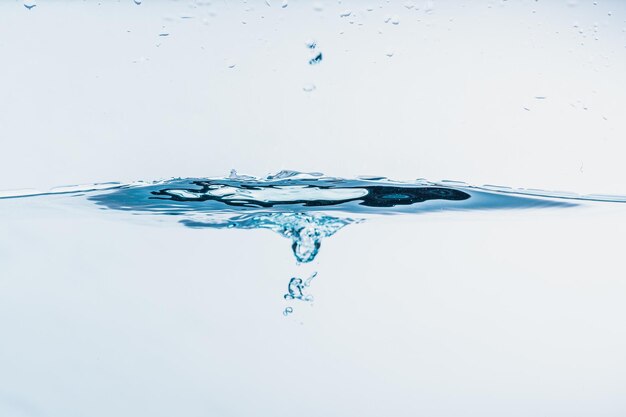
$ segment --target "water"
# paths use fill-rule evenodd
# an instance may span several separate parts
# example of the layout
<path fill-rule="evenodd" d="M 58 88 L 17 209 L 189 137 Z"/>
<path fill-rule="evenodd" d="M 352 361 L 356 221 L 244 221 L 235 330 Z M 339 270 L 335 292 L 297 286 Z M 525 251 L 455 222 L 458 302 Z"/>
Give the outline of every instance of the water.
<path fill-rule="evenodd" d="M 195 229 L 268 229 L 291 240 L 291 248 L 297 264 L 313 262 L 320 251 L 323 240 L 329 238 L 346 226 L 380 216 L 401 215 L 423 215 L 431 212 L 466 211 L 570 209 L 587 204 L 615 204 L 626 203 L 626 197 L 593 195 L 584 196 L 573 194 L 490 186 L 477 187 L 454 181 L 436 183 L 423 180 L 400 182 L 381 177 L 360 177 L 356 179 L 347 179 L 325 176 L 320 173 L 305 173 L 294 171 L 282 171 L 260 178 L 239 174 L 233 169 L 228 177 L 183 179 L 127 184 L 109 183 L 57 188 L 48 193 L 6 192 L 0 199 L 32 199 L 35 207 L 51 197 L 58 204 L 77 205 L 77 198 L 84 201 L 79 206 L 89 205 L 89 209 L 117 210 L 138 215 L 148 215 L 162 222 L 164 218 L 171 218 L 184 227 Z M 312 296 L 303 292 L 317 273 L 313 273 L 306 281 L 297 277 L 291 278 L 285 299 L 312 301 Z"/>
<path fill-rule="evenodd" d="M 0 417 L 221 416 L 375 417 L 626 416 L 626 344 L 623 259 L 626 213 L 625 133 L 626 3 L 618 1 L 360 1 L 204 0 L 38 2 L 0 1 L 0 140 L 3 158 L 0 168 Z"/>
<path fill-rule="evenodd" d="M 606 415 L 621 405 L 620 385 L 626 336 L 620 328 L 626 285 L 620 275 L 622 245 L 615 244 L 626 232 L 626 206 L 621 199 L 424 181 L 401 182 L 380 178 L 345 179 L 283 171 L 267 177 L 231 176 L 61 188 L 44 194 L 6 193 L 0 202 L 2 214 L 0 256 L 3 271 L 0 314 L 4 334 L 3 367 L 2 406 L 14 415 L 76 415 L 99 405 L 94 415 L 135 414 L 146 407 L 152 416 L 170 414 L 201 415 L 208 410 L 249 416 L 253 407 L 240 397 L 254 398 L 254 408 L 262 414 L 281 415 L 301 403 L 298 392 L 316 392 L 301 415 L 319 415 L 329 407 L 376 416 L 393 400 L 394 415 L 409 415 L 428 406 L 452 416 L 461 406 L 482 408 L 475 402 L 495 395 L 503 405 L 488 410 L 499 410 L 519 395 L 536 399 L 524 411 L 554 406 L 543 394 L 558 385 L 585 414 L 604 400 Z M 135 394 L 114 403 L 101 400 L 102 392 Z M 79 380 L 83 394 L 68 404 L 66 394 Z M 600 389 L 589 392 L 576 382 L 581 374 Z M 444 405 L 431 396 L 452 394 L 460 403 Z M 510 374 L 517 375 L 503 386 L 497 383 Z M 499 386 L 487 394 L 483 386 Z"/>

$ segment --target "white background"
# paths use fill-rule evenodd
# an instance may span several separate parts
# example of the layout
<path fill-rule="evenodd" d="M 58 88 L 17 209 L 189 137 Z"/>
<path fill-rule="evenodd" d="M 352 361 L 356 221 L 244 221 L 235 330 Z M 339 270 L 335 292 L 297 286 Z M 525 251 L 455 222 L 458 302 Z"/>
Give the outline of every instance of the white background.
<path fill-rule="evenodd" d="M 29 11 L 18 1 L 0 3 L 0 139 L 1 143 L 0 189 L 53 186 L 103 181 L 126 181 L 176 177 L 226 175 L 231 168 L 256 176 L 287 168 L 346 176 L 373 174 L 402 179 L 429 178 L 581 192 L 626 193 L 626 170 L 622 162 L 625 149 L 626 4 L 618 1 L 531 1 L 411 2 L 411 10 L 401 2 L 328 2 L 317 3 L 292 1 L 283 9 L 278 1 L 230 2 L 146 1 L 138 6 L 130 1 L 47 1 Z M 314 38 L 325 57 L 320 65 L 311 68 L 305 42 Z M 310 82 L 318 88 L 309 94 L 301 89 Z M 400 24 L 385 23 L 385 18 L 397 16 Z"/>

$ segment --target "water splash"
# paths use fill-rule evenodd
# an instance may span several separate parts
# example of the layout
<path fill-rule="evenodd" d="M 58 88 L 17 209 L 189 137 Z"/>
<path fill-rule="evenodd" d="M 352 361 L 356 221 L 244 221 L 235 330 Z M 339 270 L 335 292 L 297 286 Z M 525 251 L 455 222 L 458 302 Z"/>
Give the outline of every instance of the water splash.
<path fill-rule="evenodd" d="M 360 177 L 353 179 L 330 177 L 314 172 L 283 171 L 264 177 L 241 175 L 233 170 L 228 177 L 179 179 L 128 184 L 110 183 L 71 187 L 61 187 L 46 193 L 26 191 L 0 193 L 0 199 L 62 194 L 78 198 L 86 193 L 86 201 L 104 209 L 156 216 L 167 216 L 190 228 L 215 228 L 266 229 L 271 230 L 290 240 L 293 254 L 298 263 L 309 263 L 317 257 L 323 239 L 328 238 L 347 225 L 380 215 L 419 214 L 446 211 L 558 208 L 574 207 L 587 201 L 626 202 L 626 197 L 593 195 L 587 196 L 493 186 L 477 187 L 458 182 L 443 181 L 438 183 L 421 180 L 406 182 L 394 181 L 381 177 Z"/>

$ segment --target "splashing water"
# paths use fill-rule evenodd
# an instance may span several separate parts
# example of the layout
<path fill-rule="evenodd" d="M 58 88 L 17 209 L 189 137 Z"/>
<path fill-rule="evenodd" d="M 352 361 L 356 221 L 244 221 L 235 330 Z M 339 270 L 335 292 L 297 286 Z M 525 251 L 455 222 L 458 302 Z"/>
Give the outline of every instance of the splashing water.
<path fill-rule="evenodd" d="M 492 186 L 474 187 L 464 183 L 445 181 L 438 183 L 421 180 L 410 182 L 393 181 L 382 177 L 361 177 L 354 179 L 328 177 L 318 173 L 305 173 L 294 171 L 283 171 L 260 178 L 238 174 L 233 170 L 228 177 L 184 179 L 128 184 L 108 183 L 55 189 L 48 193 L 18 192 L 0 194 L 0 198 L 49 197 L 68 198 L 65 202 L 70 205 L 80 201 L 103 209 L 175 219 L 183 226 L 196 229 L 268 229 L 290 240 L 293 254 L 298 264 L 309 263 L 315 260 L 319 253 L 323 239 L 330 237 L 346 226 L 383 215 L 418 214 L 447 211 L 566 208 L 599 201 L 626 202 L 626 197 L 608 196 L 580 196 L 575 194 L 551 193 L 535 190 L 514 190 L 509 188 Z M 313 301 L 313 296 L 306 291 L 315 277 L 315 273 L 305 280 L 298 277 L 291 277 L 284 299 L 288 300 Z"/>
<path fill-rule="evenodd" d="M 238 174 L 234 171 L 227 177 L 167 180 L 149 183 L 141 182 L 130 184 L 107 183 L 78 187 L 66 187 L 53 190 L 49 193 L 17 192 L 0 194 L 0 198 L 13 198 L 40 195 L 63 194 L 77 198 L 88 192 L 86 200 L 108 210 L 124 211 L 155 216 L 174 216 L 180 224 L 190 228 L 211 228 L 266 229 L 271 230 L 290 240 L 293 253 L 298 263 L 312 262 L 318 254 L 323 239 L 331 236 L 347 225 L 359 222 L 377 215 L 391 215 L 463 210 L 490 210 L 540 208 L 567 208 L 594 201 L 626 202 L 626 197 L 594 195 L 585 196 L 492 186 L 475 187 L 459 182 L 443 182 L 437 183 L 421 180 L 410 182 L 393 181 L 382 177 L 362 177 L 355 179 L 328 177 L 318 173 L 305 173 L 294 171 L 283 171 L 260 178 Z"/>

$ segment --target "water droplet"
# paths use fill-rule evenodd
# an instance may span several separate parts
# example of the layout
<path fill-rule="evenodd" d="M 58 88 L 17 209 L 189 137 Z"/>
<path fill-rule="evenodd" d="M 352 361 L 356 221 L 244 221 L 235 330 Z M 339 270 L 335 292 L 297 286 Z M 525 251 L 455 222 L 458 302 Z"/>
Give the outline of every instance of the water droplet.
<path fill-rule="evenodd" d="M 386 23 L 387 23 L 391 20 L 391 16 L 385 16 L 384 21 Z"/>
<path fill-rule="evenodd" d="M 533 98 L 540 100 L 544 100 L 548 97 L 544 96 L 536 96 Z"/>
<path fill-rule="evenodd" d="M 409 1 L 408 1 L 404 3 L 404 7 L 408 9 L 412 9 L 415 6 L 413 2 Z"/>
<path fill-rule="evenodd" d="M 158 36 L 161 37 L 165 37 L 169 36 L 169 33 L 159 33 Z"/>
<path fill-rule="evenodd" d="M 34 0 L 24 0 L 24 4 L 23 2 L 24 7 L 30 10 L 35 7 L 36 7 L 36 1 Z"/>
<path fill-rule="evenodd" d="M 323 5 L 320 3 L 314 3 L 313 7 L 314 11 L 319 12 L 323 11 Z"/>
<path fill-rule="evenodd" d="M 386 52 L 386 56 L 389 57 L 393 57 L 394 53 L 394 51 L 390 49 L 389 48 Z"/>
<path fill-rule="evenodd" d="M 265 4 L 269 7 L 271 7 L 271 4 L 269 0 L 265 0 Z"/>
<path fill-rule="evenodd" d="M 143 0 L 133 0 L 136 5 L 141 5 L 142 1 Z"/>
<path fill-rule="evenodd" d="M 287 316 L 292 313 L 293 313 L 293 308 L 291 307 L 286 307 L 283 312 L 284 317 L 285 316 Z"/>
<path fill-rule="evenodd" d="M 308 61 L 309 65 L 316 65 L 322 62 L 323 56 L 321 52 L 320 52 Z"/>
<path fill-rule="evenodd" d="M 281 4 L 281 7 L 284 8 L 288 7 L 288 0 L 283 0 Z"/>
<path fill-rule="evenodd" d="M 235 68 L 236 64 L 235 62 L 229 62 L 227 65 L 229 69 Z"/>
<path fill-rule="evenodd" d="M 316 86 L 313 84 L 312 84 L 308 83 L 310 84 L 306 84 L 301 88 L 306 92 L 311 92 L 315 90 L 316 90 Z"/>
<path fill-rule="evenodd" d="M 391 19 L 391 23 L 395 25 L 398 25 L 400 22 L 399 17 L 398 15 L 394 15 Z"/>
<path fill-rule="evenodd" d="M 307 41 L 306 42 L 305 44 L 307 48 L 311 49 L 315 49 L 317 45 L 315 40 L 311 39 Z"/>
<path fill-rule="evenodd" d="M 351 15 L 351 11 L 350 10 L 346 10 L 341 13 L 340 14 L 339 16 L 343 18 L 344 17 L 349 17 Z"/>

